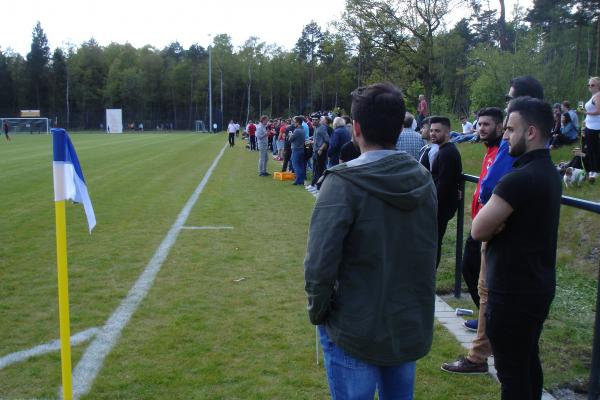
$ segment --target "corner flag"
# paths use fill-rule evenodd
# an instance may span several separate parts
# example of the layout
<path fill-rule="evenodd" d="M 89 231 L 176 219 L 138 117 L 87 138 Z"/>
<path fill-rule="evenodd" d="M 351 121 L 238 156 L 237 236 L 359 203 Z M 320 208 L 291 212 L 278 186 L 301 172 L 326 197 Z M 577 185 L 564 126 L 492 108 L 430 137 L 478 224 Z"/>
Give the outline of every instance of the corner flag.
<path fill-rule="evenodd" d="M 95 214 L 90 200 L 85 181 L 75 150 L 67 133 L 63 128 L 52 129 L 53 139 L 53 168 L 54 184 L 55 202 L 65 200 L 71 200 L 83 204 L 87 219 L 90 233 L 96 224 Z"/>
<path fill-rule="evenodd" d="M 52 129 L 53 139 L 53 168 L 55 209 L 58 289 L 61 356 L 61 368 L 63 400 L 72 400 L 72 380 L 70 334 L 69 300 L 68 291 L 67 242 L 65 200 L 72 200 L 83 204 L 87 218 L 90 234 L 96 223 L 95 217 L 83 174 L 75 150 L 67 133 L 64 129 Z"/>

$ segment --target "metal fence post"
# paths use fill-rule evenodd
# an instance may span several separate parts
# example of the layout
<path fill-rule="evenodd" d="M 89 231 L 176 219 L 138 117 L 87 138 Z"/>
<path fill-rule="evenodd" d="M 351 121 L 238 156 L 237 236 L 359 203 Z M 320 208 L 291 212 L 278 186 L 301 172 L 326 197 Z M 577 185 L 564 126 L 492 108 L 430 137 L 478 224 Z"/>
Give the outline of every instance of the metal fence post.
<path fill-rule="evenodd" d="M 598 393 L 600 389 L 600 320 L 600 316 L 598 313 L 600 310 L 600 263 L 599 263 L 596 302 L 596 310 L 594 332 L 593 338 L 591 371 L 589 377 L 588 396 L 588 400 L 594 400 L 598 399 Z"/>
<path fill-rule="evenodd" d="M 461 284 L 462 280 L 461 273 L 462 266 L 463 244 L 464 216 L 464 203 L 465 181 L 461 180 L 459 184 L 460 197 L 458 201 L 457 217 L 456 252 L 455 278 L 454 293 L 454 298 L 460 298 L 461 294 Z"/>

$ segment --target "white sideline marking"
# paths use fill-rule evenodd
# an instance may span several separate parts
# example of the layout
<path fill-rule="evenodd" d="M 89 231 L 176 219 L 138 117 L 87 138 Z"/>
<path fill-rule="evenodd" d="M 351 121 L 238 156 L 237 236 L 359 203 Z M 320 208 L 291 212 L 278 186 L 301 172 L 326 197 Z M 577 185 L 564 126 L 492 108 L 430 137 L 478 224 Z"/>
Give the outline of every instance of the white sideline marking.
<path fill-rule="evenodd" d="M 115 345 L 122 331 L 141 302 L 145 297 L 152 286 L 154 280 L 198 198 L 229 144 L 225 144 L 197 187 L 183 208 L 144 270 L 125 298 L 100 330 L 96 337 L 88 347 L 73 372 L 73 398 L 78 399 L 87 393 L 103 365 L 103 361 Z M 62 389 L 59 389 L 59 394 L 62 399 Z"/>
<path fill-rule="evenodd" d="M 191 230 L 218 230 L 229 229 L 233 229 L 233 227 L 231 226 L 184 226 L 180 229 Z"/>
<path fill-rule="evenodd" d="M 60 340 L 55 340 L 50 342 L 39 345 L 29 349 L 12 353 L 9 354 L 0 358 L 0 370 L 12 364 L 23 362 L 30 358 L 61 350 L 60 349 Z M 99 328 L 90 328 L 71 336 L 70 341 L 71 345 L 75 346 L 90 340 L 99 332 Z"/>

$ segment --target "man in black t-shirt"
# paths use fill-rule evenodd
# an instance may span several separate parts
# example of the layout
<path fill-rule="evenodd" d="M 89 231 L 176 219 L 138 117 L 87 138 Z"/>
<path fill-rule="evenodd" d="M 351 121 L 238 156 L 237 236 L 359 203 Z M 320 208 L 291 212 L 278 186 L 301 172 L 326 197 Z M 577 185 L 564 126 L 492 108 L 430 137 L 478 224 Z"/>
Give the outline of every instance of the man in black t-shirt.
<path fill-rule="evenodd" d="M 437 191 L 438 209 L 437 215 L 438 227 L 438 250 L 436 267 L 439 266 L 442 243 L 449 220 L 453 218 L 457 210 L 459 195 L 459 183 L 461 179 L 462 169 L 461 157 L 455 145 L 450 142 L 450 122 L 448 118 L 435 116 L 430 118 L 430 134 L 432 143 L 437 144 L 439 149 L 431 167 L 431 173 Z"/>
<path fill-rule="evenodd" d="M 483 207 L 473 221 L 472 235 L 475 240 L 488 241 L 485 257 L 487 269 L 488 300 L 486 318 L 486 332 L 491 344 L 502 392 L 502 399 L 541 399 L 543 385 L 543 374 L 540 361 L 538 344 L 542 329 L 555 293 L 555 272 L 557 236 L 562 188 L 560 178 L 552 162 L 546 144 L 550 138 L 553 119 L 551 106 L 541 100 L 528 97 L 519 97 L 509 103 L 506 130 L 509 140 L 509 155 L 518 157 L 513 169 L 500 180 L 487 204 Z"/>

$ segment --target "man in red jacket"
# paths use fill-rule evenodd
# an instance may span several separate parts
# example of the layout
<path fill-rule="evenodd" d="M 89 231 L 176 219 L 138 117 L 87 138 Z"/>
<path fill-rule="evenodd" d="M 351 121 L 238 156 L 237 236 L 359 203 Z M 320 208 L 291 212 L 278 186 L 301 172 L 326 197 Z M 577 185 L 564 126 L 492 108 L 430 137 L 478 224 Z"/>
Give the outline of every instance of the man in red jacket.
<path fill-rule="evenodd" d="M 256 126 L 254 125 L 252 120 L 250 120 L 247 129 L 249 137 L 250 145 L 250 150 L 253 151 L 257 150 L 256 145 L 256 135 L 255 137 L 256 131 Z"/>
<path fill-rule="evenodd" d="M 472 200 L 471 213 L 473 220 L 483 205 L 479 199 L 481 185 L 496 157 L 502 137 L 503 113 L 500 109 L 491 107 L 480 110 L 478 124 L 478 130 L 480 138 L 487 148 L 482 164 L 480 175 Z M 485 326 L 477 327 L 478 323 L 483 325 L 485 319 L 465 321 L 465 327 L 478 333 L 466 357 L 462 357 L 457 361 L 443 364 L 441 369 L 447 372 L 466 374 L 481 373 L 487 373 L 488 369 L 487 359 L 492 353 L 490 344 L 485 334 Z M 475 240 L 470 233 L 465 244 L 462 268 L 463 276 L 473 300 L 483 314 L 487 301 L 487 289 L 485 284 L 480 284 L 479 279 L 485 279 L 485 265 L 481 257 L 482 242 Z M 474 326 L 470 326 L 474 322 Z"/>

